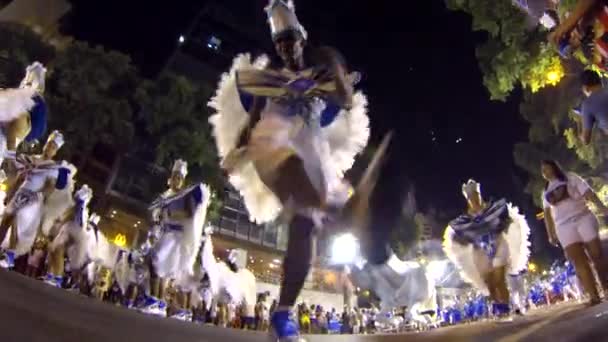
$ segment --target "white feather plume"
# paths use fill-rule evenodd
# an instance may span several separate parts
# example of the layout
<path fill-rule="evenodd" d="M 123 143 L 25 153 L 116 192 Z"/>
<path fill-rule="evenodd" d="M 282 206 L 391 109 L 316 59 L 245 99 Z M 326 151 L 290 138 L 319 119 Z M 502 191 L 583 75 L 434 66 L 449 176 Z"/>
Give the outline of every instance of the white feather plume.
<path fill-rule="evenodd" d="M 454 241 L 454 237 L 455 233 L 452 227 L 448 226 L 446 229 L 444 234 L 443 245 L 444 250 L 449 260 L 452 261 L 459 271 L 462 279 L 466 282 L 471 284 L 482 293 L 485 295 L 489 295 L 488 289 L 477 266 L 478 264 L 475 259 L 474 246 L 471 244 L 462 245 Z"/>
<path fill-rule="evenodd" d="M 68 162 L 63 161 L 61 166 L 69 168 L 72 171 L 69 173 L 67 186 L 63 189 L 56 189 L 45 199 L 41 231 L 44 236 L 49 236 L 56 220 L 62 216 L 68 209 L 74 206 L 73 192 L 74 190 L 74 177 L 76 173 L 76 167 Z"/>
<path fill-rule="evenodd" d="M 530 241 L 529 243 L 530 228 L 524 216 L 519 213 L 519 209 L 511 204 L 508 204 L 509 215 L 512 221 L 512 222 L 508 229 L 505 231 L 504 236 L 508 246 L 510 259 L 509 268 L 509 274 L 516 274 L 526 269 L 528 264 L 530 253 Z"/>
<path fill-rule="evenodd" d="M 33 98 L 36 94 L 36 90 L 31 88 L 21 88 L 17 89 L 0 89 L 0 122 L 9 122 L 19 117 L 23 114 L 29 112 L 35 105 Z"/>

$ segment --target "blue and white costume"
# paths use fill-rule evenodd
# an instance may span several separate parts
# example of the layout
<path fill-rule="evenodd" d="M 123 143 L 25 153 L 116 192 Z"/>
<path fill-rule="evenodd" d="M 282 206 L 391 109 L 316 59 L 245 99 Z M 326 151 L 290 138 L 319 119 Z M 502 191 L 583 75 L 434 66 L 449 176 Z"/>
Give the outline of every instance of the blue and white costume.
<path fill-rule="evenodd" d="M 230 182 L 242 195 L 251 220 L 260 224 L 276 219 L 284 205 L 262 181 L 259 172 L 269 172 L 263 169 L 273 167 L 261 161 L 280 150 L 289 150 L 300 159 L 311 182 L 321 197 L 330 202 L 345 202 L 341 180 L 344 173 L 352 167 L 355 157 L 366 147 L 369 137 L 369 119 L 367 115 L 367 100 L 361 91 L 355 93 L 352 106 L 349 110 L 338 108 L 325 95 L 331 93 L 331 84 L 318 84 L 312 80 L 311 69 L 296 73 L 285 69 L 277 71 L 268 69 L 269 59 L 264 55 L 252 61 L 250 54 L 236 56 L 230 71 L 223 75 L 215 95 L 208 104 L 217 112 L 209 118 L 220 157 L 225 158 L 236 149 L 242 131 L 249 123 L 250 118 L 248 113 L 254 96 L 265 102 L 261 116 L 252 133 L 246 156 L 230 174 Z M 273 37 L 294 28 L 306 38 L 306 32 L 297 19 L 292 1 L 272 0 L 267 9 Z M 349 76 L 354 84 L 355 74 Z M 269 84 L 267 76 L 275 80 Z"/>
<path fill-rule="evenodd" d="M 72 268 L 79 271 L 83 266 L 88 258 L 90 246 L 86 238 L 86 234 L 89 224 L 89 212 L 88 205 L 93 195 L 92 191 L 85 183 L 74 195 L 73 208 L 73 216 L 59 228 L 59 230 L 54 237 L 50 236 L 52 242 L 49 246 L 50 251 L 54 251 L 59 248 L 63 247 L 67 247 L 66 253 L 69 259 L 70 265 Z M 49 274 L 47 276 L 47 282 L 52 285 L 56 285 L 61 284 L 63 274 Z"/>
<path fill-rule="evenodd" d="M 0 165 L 7 150 L 7 135 L 6 128 L 9 123 L 25 115 L 29 115 L 30 119 L 30 126 L 28 132 L 22 132 L 27 135 L 19 138 L 29 141 L 33 141 L 38 139 L 44 135 L 46 128 L 48 110 L 43 97 L 45 86 L 45 78 L 46 70 L 40 62 L 35 62 L 26 68 L 26 75 L 22 81 L 19 88 L 0 90 Z"/>
<path fill-rule="evenodd" d="M 524 216 L 515 208 L 504 199 L 490 203 L 481 213 L 474 215 L 464 214 L 450 222 L 444 234 L 444 249 L 448 258 L 458 267 L 462 279 L 472 284 L 477 290 L 487 295 L 489 291 L 483 277 L 494 268 L 506 266 L 508 274 L 515 274 L 526 269 L 530 253 L 528 238 L 530 230 Z M 463 194 L 467 198 L 475 193 L 480 193 L 480 184 L 472 180 L 463 185 Z"/>
<path fill-rule="evenodd" d="M 257 298 L 256 283 L 255 277 L 251 271 L 246 268 L 246 258 L 239 258 L 238 250 L 231 251 L 227 262 L 223 261 L 217 261 L 213 254 L 213 244 L 211 236 L 211 230 L 206 230 L 205 237 L 202 248 L 198 283 L 201 284 L 203 274 L 207 274 L 209 281 L 209 288 L 215 302 L 224 305 L 232 304 L 236 306 L 242 306 L 244 309 L 244 318 L 252 320 L 255 316 L 255 307 Z M 237 259 L 245 260 L 245 264 L 238 264 Z M 207 300 L 207 304 L 211 301 Z"/>
<path fill-rule="evenodd" d="M 149 208 L 156 223 L 159 234 L 158 239 L 151 250 L 153 267 L 157 276 L 162 279 L 168 279 L 181 280 L 193 275 L 195 263 L 203 238 L 203 231 L 208 207 L 211 200 L 211 191 L 206 185 L 199 183 L 176 193 L 170 189 L 161 195 Z M 185 218 L 172 218 L 171 211 L 175 210 L 180 211 L 187 207 L 186 200 L 190 203 L 193 215 Z M 187 163 L 181 160 L 176 160 L 172 171 L 181 173 L 184 178 L 187 174 Z M 159 301 L 146 306 L 155 311 L 159 305 L 161 308 L 166 306 L 163 299 L 152 299 Z"/>
<path fill-rule="evenodd" d="M 10 232 L 5 241 L 3 247 L 7 249 L 7 259 L 10 267 L 10 260 L 29 252 L 39 232 L 48 237 L 54 221 L 61 215 L 73 204 L 72 195 L 76 167 L 64 161 L 58 162 L 51 160 L 44 160 L 37 156 L 20 156 L 14 160 L 19 173 L 24 180 L 7 206 L 5 213 L 15 215 L 14 223 L 10 230 L 16 229 L 17 238 L 16 245 L 10 248 Z M 49 137 L 49 141 L 53 141 L 59 148 L 64 142 L 62 134 L 55 130 Z M 44 199 L 43 191 L 48 181 L 53 182 L 56 189 Z"/>

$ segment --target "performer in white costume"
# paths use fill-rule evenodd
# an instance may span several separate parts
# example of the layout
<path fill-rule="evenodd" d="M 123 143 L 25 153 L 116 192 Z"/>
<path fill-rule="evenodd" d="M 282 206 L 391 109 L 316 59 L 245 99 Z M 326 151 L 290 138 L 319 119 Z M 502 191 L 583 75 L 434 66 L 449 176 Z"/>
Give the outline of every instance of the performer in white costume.
<path fill-rule="evenodd" d="M 187 163 L 182 160 L 175 160 L 171 175 L 168 181 L 169 189 L 164 193 L 150 207 L 155 224 L 155 229 L 159 237 L 152 249 L 152 256 L 150 292 L 146 305 L 141 311 L 157 315 L 166 315 L 166 307 L 165 292 L 168 280 L 177 279 L 194 273 L 193 269 L 203 237 L 203 228 L 211 195 L 209 188 L 201 183 L 184 189 L 185 179 L 187 175 Z M 187 320 L 192 314 L 186 310 L 187 304 L 187 292 L 180 290 L 179 310 L 174 318 Z"/>
<path fill-rule="evenodd" d="M 9 194 L 8 204 L 0 226 L 0 241 L 4 241 L 10 227 L 11 234 L 3 246 L 6 250 L 5 258 L 2 262 L 2 267 L 13 267 L 14 259 L 29 252 L 35 240 L 38 235 L 48 236 L 52 223 L 57 218 L 72 204 L 73 178 L 77 169 L 66 161 L 58 162 L 53 160 L 58 150 L 64 143 L 63 135 L 55 130 L 49 137 L 44 147 L 41 155 L 31 156 L 21 155 L 13 159 L 18 171 L 17 180 L 15 186 L 17 190 Z M 51 224 L 43 224 L 43 218 L 50 220 Z"/>
<path fill-rule="evenodd" d="M 26 68 L 26 75 L 22 81 L 19 88 L 11 89 L 0 89 L 0 163 L 1 165 L 7 151 L 15 151 L 16 149 L 23 140 L 32 141 L 39 139 L 45 133 L 47 118 L 47 108 L 44 100 L 42 96 L 45 89 L 45 78 L 46 70 L 40 62 L 35 62 Z"/>
<path fill-rule="evenodd" d="M 510 316 L 509 293 L 506 282 L 506 274 L 518 273 L 526 268 L 529 257 L 529 245 L 528 238 L 530 230 L 525 219 L 516 208 L 507 203 L 505 199 L 493 202 L 487 202 L 483 200 L 480 190 L 480 184 L 470 179 L 462 188 L 463 193 L 468 203 L 467 212 L 451 222 L 444 233 L 444 249 L 448 257 L 460 270 L 461 277 L 483 293 L 490 296 L 493 301 L 493 313 L 497 316 Z"/>
<path fill-rule="evenodd" d="M 90 253 L 89 248 L 92 247 L 86 237 L 92 234 L 87 234 L 89 223 L 89 212 L 88 205 L 93 195 L 92 191 L 85 183 L 74 195 L 74 205 L 65 212 L 55 223 L 55 227 L 59 227 L 59 231 L 55 235 L 49 247 L 48 271 L 46 279 L 46 282 L 52 285 L 60 285 L 64 274 L 64 264 L 67 248 L 70 265 L 77 275 L 87 258 L 87 254 Z M 72 246 L 75 248 L 68 248 Z"/>
<path fill-rule="evenodd" d="M 357 154 L 365 148 L 369 137 L 369 120 L 366 113 L 366 97 L 360 92 L 354 92 L 353 88 L 359 77 L 357 73 L 348 73 L 344 59 L 334 49 L 326 47 L 314 49 L 306 46 L 307 33 L 298 20 L 293 1 L 271 0 L 266 10 L 276 51 L 281 61 L 271 64 L 265 56 L 252 62 L 249 55 L 237 56 L 230 72 L 223 76 L 216 94 L 209 104 L 218 112 L 210 118 L 223 167 L 230 173 L 230 182 L 241 193 L 252 220 L 261 224 L 276 219 L 282 210 L 291 224 L 288 249 L 283 266 L 284 277 L 278 307 L 271 320 L 275 337 L 282 341 L 299 340 L 298 326 L 290 314 L 310 268 L 314 236 L 313 231 L 331 221 L 338 227 L 344 227 L 346 222 L 360 234 L 370 233 L 365 228 L 368 199 L 377 179 L 378 164 L 389 143 L 386 139 L 348 203 L 350 188 L 342 179 L 343 175 L 352 165 Z M 369 243 L 372 239 L 359 236 L 362 242 Z"/>
<path fill-rule="evenodd" d="M 244 315 L 245 325 L 249 328 L 253 325 L 255 314 L 255 309 L 257 293 L 255 276 L 246 268 L 246 264 L 241 264 L 237 261 L 245 259 L 240 257 L 237 250 L 232 250 L 229 254 L 227 261 L 217 261 L 213 254 L 213 244 L 211 236 L 211 230 L 207 228 L 201 252 L 201 271 L 196 283 L 202 283 L 202 275 L 205 273 L 209 280 L 209 287 L 214 300 L 213 301 L 225 309 L 230 305 L 244 309 Z"/>

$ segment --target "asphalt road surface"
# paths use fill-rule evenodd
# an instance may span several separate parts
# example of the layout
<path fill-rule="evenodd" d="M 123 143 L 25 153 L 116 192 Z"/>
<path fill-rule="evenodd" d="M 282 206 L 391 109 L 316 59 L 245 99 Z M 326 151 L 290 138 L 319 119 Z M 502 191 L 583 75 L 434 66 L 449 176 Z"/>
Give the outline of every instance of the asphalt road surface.
<path fill-rule="evenodd" d="M 204 326 L 167 319 L 151 317 L 48 286 L 41 282 L 25 278 L 19 274 L 0 270 L 0 342 L 42 341 L 47 342 L 151 342 L 159 341 L 182 342 L 245 342 L 268 341 L 267 334 Z M 546 341 L 608 341 L 608 303 L 589 308 L 574 304 L 564 304 L 531 313 L 512 322 L 485 322 L 438 329 L 430 332 L 395 335 L 353 336 L 344 335 L 306 336 L 307 342 L 351 342 L 435 341 L 496 341 L 500 342 L 531 341 L 535 342 Z"/>

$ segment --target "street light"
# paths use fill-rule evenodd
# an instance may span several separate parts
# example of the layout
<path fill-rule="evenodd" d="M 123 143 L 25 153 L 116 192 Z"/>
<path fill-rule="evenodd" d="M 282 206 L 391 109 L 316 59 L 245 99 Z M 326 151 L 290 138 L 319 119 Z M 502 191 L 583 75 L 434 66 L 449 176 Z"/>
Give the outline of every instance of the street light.
<path fill-rule="evenodd" d="M 533 273 L 537 271 L 537 265 L 535 263 L 531 262 L 528 265 L 528 270 Z"/>
<path fill-rule="evenodd" d="M 555 70 L 554 70 L 547 73 L 547 78 L 548 82 L 553 84 L 558 82 L 559 81 L 561 77 L 559 72 Z"/>

